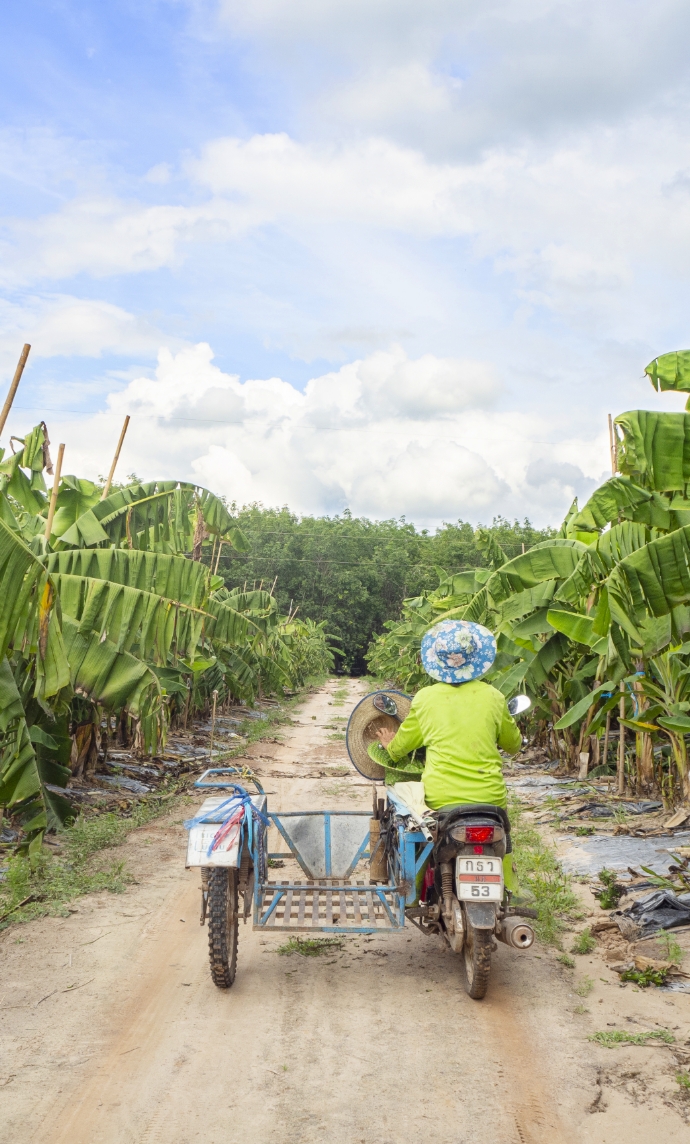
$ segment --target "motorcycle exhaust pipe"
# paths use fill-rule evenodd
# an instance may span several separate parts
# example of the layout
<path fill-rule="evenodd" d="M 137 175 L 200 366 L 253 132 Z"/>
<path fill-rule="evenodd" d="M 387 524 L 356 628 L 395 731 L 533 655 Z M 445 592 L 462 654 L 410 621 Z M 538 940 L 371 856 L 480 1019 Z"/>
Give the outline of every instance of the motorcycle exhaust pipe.
<path fill-rule="evenodd" d="M 514 948 L 521 949 L 527 949 L 532 946 L 535 936 L 533 927 L 520 918 L 516 917 L 503 918 L 500 929 L 496 936 L 500 941 Z"/>

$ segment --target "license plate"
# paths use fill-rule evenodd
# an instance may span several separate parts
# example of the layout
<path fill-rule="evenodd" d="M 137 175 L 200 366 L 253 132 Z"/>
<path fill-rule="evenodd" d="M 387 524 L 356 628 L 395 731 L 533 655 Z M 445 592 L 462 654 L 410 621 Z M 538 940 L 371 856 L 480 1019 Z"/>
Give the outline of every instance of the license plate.
<path fill-rule="evenodd" d="M 503 882 L 502 859 L 493 857 L 469 858 L 460 857 L 456 858 L 456 883 L 459 900 L 478 900 L 501 901 L 503 897 Z"/>

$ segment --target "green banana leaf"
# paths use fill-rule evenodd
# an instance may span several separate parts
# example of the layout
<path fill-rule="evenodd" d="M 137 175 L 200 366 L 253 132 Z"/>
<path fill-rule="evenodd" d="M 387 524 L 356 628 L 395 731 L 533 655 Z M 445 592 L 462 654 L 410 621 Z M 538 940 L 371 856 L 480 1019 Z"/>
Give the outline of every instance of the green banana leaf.
<path fill-rule="evenodd" d="M 90 547 L 106 543 L 142 550 L 162 550 L 173 553 L 191 552 L 197 535 L 197 513 L 201 513 L 206 532 L 220 536 L 240 551 L 246 550 L 248 543 L 222 501 L 206 489 L 187 482 L 167 481 L 133 485 L 117 490 L 81 515 L 62 536 L 58 544 L 67 547 Z"/>
<path fill-rule="evenodd" d="M 621 627 L 638 646 L 644 646 L 645 640 L 640 626 L 648 618 L 670 617 L 670 638 L 678 640 L 687 629 L 687 606 L 690 601 L 690 526 L 658 538 L 619 562 L 614 568 L 607 581 L 608 597 L 612 620 Z"/>
<path fill-rule="evenodd" d="M 178 600 L 171 600 L 140 589 L 99 579 L 54 573 L 52 578 L 58 592 L 63 613 L 79 622 L 79 629 L 82 634 L 95 633 L 111 640 L 119 651 L 134 651 L 139 657 L 165 667 L 171 654 L 193 656 L 202 634 L 204 621 L 212 618 L 208 612 L 190 607 Z"/>
<path fill-rule="evenodd" d="M 623 441 L 619 448 L 619 466 L 622 473 L 630 477 L 638 484 L 652 490 L 663 491 L 683 491 L 690 480 L 690 413 L 671 413 L 643 410 L 635 410 L 617 416 L 614 423 L 623 430 Z"/>
<path fill-rule="evenodd" d="M 645 367 L 645 371 L 656 391 L 677 391 L 686 392 L 690 391 L 690 350 L 683 351 L 672 351 L 657 357 Z"/>

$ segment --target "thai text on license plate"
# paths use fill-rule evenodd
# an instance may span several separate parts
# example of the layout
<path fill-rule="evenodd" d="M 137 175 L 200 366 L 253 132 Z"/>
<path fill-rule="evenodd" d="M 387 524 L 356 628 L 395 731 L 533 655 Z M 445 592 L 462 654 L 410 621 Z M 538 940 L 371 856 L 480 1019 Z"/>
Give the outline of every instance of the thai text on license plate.
<path fill-rule="evenodd" d="M 480 900 L 501 901 L 503 896 L 503 872 L 501 859 L 496 857 L 481 857 L 473 858 L 457 857 L 456 862 L 456 883 L 459 900 Z"/>

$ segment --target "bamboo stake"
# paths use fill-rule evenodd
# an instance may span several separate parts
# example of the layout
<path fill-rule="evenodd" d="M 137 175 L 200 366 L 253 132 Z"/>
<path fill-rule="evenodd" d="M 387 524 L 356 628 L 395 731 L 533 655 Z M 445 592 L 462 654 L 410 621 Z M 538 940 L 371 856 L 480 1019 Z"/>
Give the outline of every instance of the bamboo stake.
<path fill-rule="evenodd" d="M 60 443 L 58 450 L 58 454 L 54 474 L 54 481 L 51 496 L 45 534 L 46 541 L 49 541 L 52 529 L 56 505 L 65 445 Z"/>
<path fill-rule="evenodd" d="M 616 476 L 618 468 L 617 442 L 613 422 L 612 415 L 608 413 L 608 422 L 610 446 L 610 453 L 612 472 L 612 476 Z"/>
<path fill-rule="evenodd" d="M 618 756 L 617 779 L 617 790 L 619 795 L 625 794 L 625 729 L 621 721 L 619 727 L 620 734 Z M 625 684 L 621 681 L 620 686 L 621 697 L 619 703 L 619 721 L 625 719 Z"/>
<path fill-rule="evenodd" d="M 216 715 L 216 709 L 218 694 L 218 690 L 212 691 L 213 701 L 212 726 L 209 757 L 209 761 L 212 765 L 215 727 Z"/>
<path fill-rule="evenodd" d="M 117 447 L 110 470 L 101 498 L 103 501 L 109 494 L 114 474 L 119 458 L 121 450 L 127 430 L 130 419 L 128 414 L 125 419 Z"/>
<path fill-rule="evenodd" d="M 31 348 L 30 344 L 25 344 L 19 359 L 11 385 L 0 416 L 0 436 L 3 431 L 12 406 L 15 395 Z"/>
<path fill-rule="evenodd" d="M 218 568 L 221 555 L 222 546 L 224 540 L 220 539 L 215 563 L 214 574 L 218 574 Z"/>
<path fill-rule="evenodd" d="M 610 734 L 611 712 L 609 711 L 606 718 L 604 741 L 603 754 L 603 763 L 605 767 L 607 765 L 609 741 Z"/>

